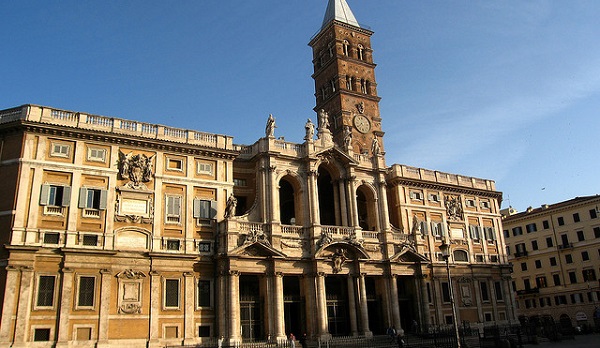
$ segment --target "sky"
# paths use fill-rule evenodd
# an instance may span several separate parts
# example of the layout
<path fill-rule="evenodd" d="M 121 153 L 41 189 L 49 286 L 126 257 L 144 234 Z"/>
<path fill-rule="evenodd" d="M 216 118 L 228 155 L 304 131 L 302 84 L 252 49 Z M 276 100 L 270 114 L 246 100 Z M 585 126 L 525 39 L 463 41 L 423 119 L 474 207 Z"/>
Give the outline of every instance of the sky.
<path fill-rule="evenodd" d="M 396 163 L 496 181 L 496 189 L 503 192 L 503 208 L 510 205 L 519 210 L 600 193 L 600 1 L 489 0 L 483 1 L 347 0 L 358 22 L 374 31 L 372 43 L 379 97 L 387 165 Z M 275 135 L 301 144 L 307 117 L 316 120 L 311 48 L 307 44 L 320 29 L 327 4 L 327 0 L 294 0 L 68 1 L 22 1 L 3 1 L 0 7 L 0 109 L 32 104 L 233 136 L 236 144 L 251 144 L 263 135 L 268 114 L 274 114 L 277 124 Z"/>

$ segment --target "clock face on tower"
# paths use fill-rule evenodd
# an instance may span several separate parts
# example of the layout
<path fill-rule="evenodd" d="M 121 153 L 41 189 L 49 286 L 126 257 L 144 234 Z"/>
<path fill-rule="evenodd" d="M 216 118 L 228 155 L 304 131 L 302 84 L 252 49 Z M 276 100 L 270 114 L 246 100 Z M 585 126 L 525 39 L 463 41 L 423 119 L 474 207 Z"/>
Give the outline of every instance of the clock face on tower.
<path fill-rule="evenodd" d="M 371 128 L 371 126 L 370 122 L 367 117 L 366 117 L 362 115 L 356 115 L 353 120 L 354 125 L 356 129 L 360 132 L 364 134 L 369 132 Z"/>

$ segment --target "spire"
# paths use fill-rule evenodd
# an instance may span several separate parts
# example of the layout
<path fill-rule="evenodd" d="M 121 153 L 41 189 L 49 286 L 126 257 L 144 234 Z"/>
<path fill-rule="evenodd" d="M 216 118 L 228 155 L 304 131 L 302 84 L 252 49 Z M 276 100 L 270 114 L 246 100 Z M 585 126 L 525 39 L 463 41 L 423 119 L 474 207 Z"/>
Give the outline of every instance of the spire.
<path fill-rule="evenodd" d="M 323 30 L 332 20 L 336 20 L 353 26 L 360 27 L 360 26 L 346 1 L 347 0 L 329 0 L 328 4 L 322 25 Z"/>

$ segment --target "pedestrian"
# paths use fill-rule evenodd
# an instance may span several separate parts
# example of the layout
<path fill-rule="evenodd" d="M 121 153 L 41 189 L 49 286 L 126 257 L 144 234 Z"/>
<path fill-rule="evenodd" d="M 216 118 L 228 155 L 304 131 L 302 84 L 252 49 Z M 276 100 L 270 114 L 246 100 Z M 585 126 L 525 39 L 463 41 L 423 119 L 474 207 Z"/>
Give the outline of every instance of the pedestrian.
<path fill-rule="evenodd" d="M 295 337 L 293 333 L 290 333 L 289 338 L 290 344 L 290 348 L 296 348 L 295 343 Z"/>
<path fill-rule="evenodd" d="M 404 338 L 401 331 L 397 335 L 397 340 L 398 348 L 403 348 L 405 347 L 405 343 Z"/>
<path fill-rule="evenodd" d="M 218 348 L 222 348 L 223 347 L 224 337 L 225 336 L 220 336 L 220 337 L 217 342 L 218 344 Z"/>
<path fill-rule="evenodd" d="M 416 334 L 418 333 L 418 325 L 417 321 L 413 319 L 412 321 L 411 328 L 411 333 Z"/>
<path fill-rule="evenodd" d="M 307 334 L 305 333 L 300 337 L 299 341 L 302 347 L 303 348 L 307 348 Z"/>
<path fill-rule="evenodd" d="M 396 331 L 394 327 L 388 327 L 387 332 L 386 332 L 389 337 L 390 335 L 391 340 L 390 343 L 391 343 L 395 342 L 396 338 Z"/>

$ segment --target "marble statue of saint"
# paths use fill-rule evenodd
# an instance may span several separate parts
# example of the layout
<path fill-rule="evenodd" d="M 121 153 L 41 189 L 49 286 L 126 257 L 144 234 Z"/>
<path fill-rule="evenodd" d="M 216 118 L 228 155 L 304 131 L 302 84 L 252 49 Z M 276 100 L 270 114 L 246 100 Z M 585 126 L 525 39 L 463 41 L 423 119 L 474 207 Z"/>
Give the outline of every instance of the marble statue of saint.
<path fill-rule="evenodd" d="M 275 122 L 275 120 L 272 114 L 270 114 L 265 128 L 265 133 L 267 137 L 273 137 L 274 135 L 274 131 L 276 127 Z"/>
<path fill-rule="evenodd" d="M 314 136 L 315 126 L 310 119 L 308 119 L 305 125 L 306 135 L 304 139 L 308 141 L 312 141 Z"/>

